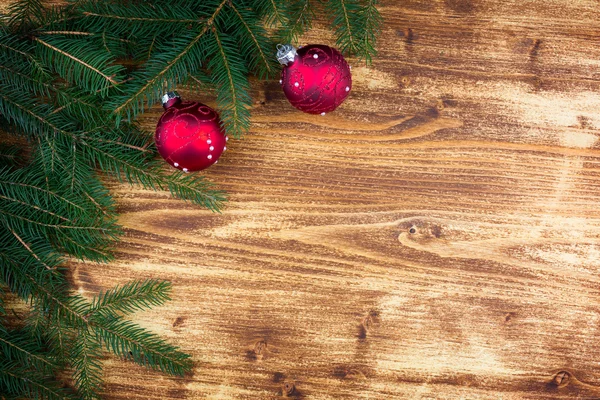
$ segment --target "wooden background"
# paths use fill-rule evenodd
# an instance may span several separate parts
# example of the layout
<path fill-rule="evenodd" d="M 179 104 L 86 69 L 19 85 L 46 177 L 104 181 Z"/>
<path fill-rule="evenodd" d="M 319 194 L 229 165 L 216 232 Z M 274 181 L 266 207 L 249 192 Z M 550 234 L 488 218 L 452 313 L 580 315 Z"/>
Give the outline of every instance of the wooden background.
<path fill-rule="evenodd" d="M 174 282 L 173 300 L 164 307 L 136 315 L 136 319 L 192 354 L 197 364 L 193 376 L 175 380 L 108 357 L 106 361 L 106 399 L 485 399 L 600 398 L 600 208 L 600 3 L 596 0 L 387 0 L 380 7 L 385 20 L 378 58 L 369 70 L 352 59 L 354 85 L 350 98 L 335 112 L 324 117 L 302 114 L 289 106 L 276 81 L 256 84 L 252 131 L 242 141 L 230 141 L 228 153 L 205 174 L 230 193 L 230 201 L 221 216 L 170 198 L 167 193 L 154 193 L 124 186 L 112 186 L 126 232 L 113 264 L 72 263 L 72 280 L 82 293 L 91 294 L 134 278 L 163 278 Z M 301 43 L 334 43 L 321 22 Z M 152 132 L 161 110 L 158 106 L 141 118 L 145 127 Z M 184 94 L 212 105 L 215 98 Z"/>

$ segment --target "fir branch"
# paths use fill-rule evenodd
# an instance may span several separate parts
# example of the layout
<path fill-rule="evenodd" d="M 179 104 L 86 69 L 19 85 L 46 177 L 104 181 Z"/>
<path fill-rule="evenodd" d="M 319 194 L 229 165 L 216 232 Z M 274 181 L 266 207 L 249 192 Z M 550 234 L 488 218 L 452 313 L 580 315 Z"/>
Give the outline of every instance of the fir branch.
<path fill-rule="evenodd" d="M 0 367 L 0 374 L 11 380 L 10 382 L 0 378 L 1 383 L 0 387 L 5 386 L 8 390 L 8 394 L 17 395 L 17 398 L 21 398 L 23 394 L 32 398 L 54 400 L 75 400 L 76 398 L 62 388 L 55 382 L 49 381 L 30 371 L 15 366 L 12 368 L 8 365 L 4 365 Z"/>
<path fill-rule="evenodd" d="M 103 232 L 109 232 L 109 229 L 104 227 L 87 226 L 81 225 L 75 225 L 53 224 L 45 223 L 34 220 L 0 209 L 0 213 L 4 214 L 10 217 L 35 225 L 42 227 L 46 227 L 53 228 L 59 230 L 65 230 L 63 229 L 72 230 L 87 230 Z"/>
<path fill-rule="evenodd" d="M 65 35 L 86 36 L 93 36 L 97 35 L 95 33 L 87 32 L 67 31 L 42 31 L 41 34 L 44 35 Z"/>
<path fill-rule="evenodd" d="M 178 18 L 171 18 L 149 17 L 122 16 L 113 14 L 84 11 L 82 14 L 87 17 L 97 17 L 107 19 L 111 19 L 130 22 L 132 21 L 148 23 L 175 23 L 179 24 L 200 23 L 202 22 L 202 19 L 192 18 L 194 19 Z M 156 6 L 152 6 L 152 10 L 156 10 Z"/>
<path fill-rule="evenodd" d="M 352 30 L 349 19 L 348 14 L 349 13 L 347 3 L 350 0 L 338 0 L 343 13 L 345 27 L 347 31 L 348 39 L 348 43 L 347 48 L 352 52 L 356 51 L 356 46 L 353 35 Z"/>
<path fill-rule="evenodd" d="M 100 321 L 94 320 L 93 325 L 96 329 L 97 338 L 103 342 L 108 350 L 110 350 L 124 358 L 132 360 L 138 364 L 165 372 L 174 375 L 182 376 L 191 370 L 192 366 L 189 356 L 181 352 L 174 346 L 168 344 L 161 339 L 156 335 L 134 324 L 119 317 L 109 317 Z"/>
<path fill-rule="evenodd" d="M 367 65 L 370 65 L 372 61 L 372 57 L 377 54 L 376 46 L 377 38 L 380 32 L 380 27 L 383 22 L 382 18 L 377 8 L 378 0 L 366 0 L 366 3 L 361 11 L 363 18 L 363 26 L 361 31 L 363 35 L 361 42 L 362 42 L 362 52 L 361 56 L 364 56 Z"/>
<path fill-rule="evenodd" d="M 140 310 L 148 309 L 154 306 L 160 306 L 169 299 L 169 293 L 171 289 L 171 283 L 164 281 L 152 280 L 140 281 L 136 280 L 128 283 L 123 286 L 114 288 L 104 293 L 100 293 L 93 301 L 88 314 L 91 319 L 95 315 L 101 315 L 114 314 L 119 312 L 126 313 L 130 313 Z"/>
<path fill-rule="evenodd" d="M 219 210 L 224 199 L 224 195 L 220 192 L 212 189 L 213 185 L 203 180 L 203 178 L 184 174 L 177 170 L 169 175 L 162 172 L 162 164 L 154 164 L 146 161 L 144 165 L 140 165 L 119 155 L 89 143 L 81 141 L 94 150 L 95 155 L 100 156 L 96 158 L 97 162 L 101 163 L 104 168 L 110 170 L 119 180 L 124 178 L 130 183 L 136 183 L 153 190 L 162 189 L 160 190 L 168 189 L 172 194 L 181 199 L 188 200 L 206 207 L 215 211 Z"/>
<path fill-rule="evenodd" d="M 281 40 L 284 43 L 289 43 L 296 42 L 299 36 L 305 32 L 305 30 L 311 28 L 311 21 L 314 15 L 309 0 L 299 0 L 297 1 L 288 2 L 285 10 L 287 17 L 287 22 L 284 29 L 283 28 L 280 34 Z"/>
<path fill-rule="evenodd" d="M 2 353 L 4 357 L 14 360 L 18 360 L 22 365 L 27 366 L 31 365 L 36 367 L 40 371 L 53 371 L 57 368 L 56 364 L 38 353 L 39 348 L 33 346 L 35 345 L 29 341 L 24 340 L 23 337 L 28 335 L 20 335 L 13 333 L 11 336 L 4 327 L 0 327 L 0 348 L 2 348 Z"/>
<path fill-rule="evenodd" d="M 50 266 L 43 261 L 31 248 L 13 229 L 9 228 L 8 227 L 9 230 L 18 241 L 35 259 L 47 269 L 50 270 L 54 270 L 57 268 L 54 266 Z"/>
<path fill-rule="evenodd" d="M 252 24 L 252 28 L 250 24 L 234 4 L 231 2 L 230 7 L 233 11 L 244 28 L 244 29 L 239 32 L 245 32 L 250 39 L 253 46 L 245 46 L 241 54 L 251 55 L 251 60 L 256 59 L 253 63 L 255 68 L 259 70 L 261 78 L 272 75 L 274 71 L 273 62 L 273 57 L 267 55 L 267 45 L 264 38 L 265 38 L 266 34 L 260 25 Z M 258 57 L 254 56 L 258 53 Z M 258 30 L 263 30 L 259 32 Z"/>
<path fill-rule="evenodd" d="M 40 207 L 34 204 L 29 203 L 21 200 L 6 196 L 0 194 L 0 199 L 2 199 L 22 205 L 26 207 L 32 208 L 34 210 L 38 211 L 67 222 L 73 222 L 73 221 L 63 216 L 57 214 L 49 210 Z"/>
<path fill-rule="evenodd" d="M 79 392 L 84 400 L 93 399 L 101 399 L 99 392 L 102 387 L 102 367 L 99 359 L 101 355 L 101 346 L 96 336 L 91 334 L 86 327 L 80 330 L 76 341 L 72 351 L 71 359 L 74 360 L 73 365 L 74 370 L 73 376 Z"/>
<path fill-rule="evenodd" d="M 7 24 L 13 28 L 13 29 L 23 31 L 28 27 L 34 25 L 43 18 L 44 8 L 42 2 L 39 0 L 19 0 L 10 5 L 9 12 L 10 17 Z"/>
<path fill-rule="evenodd" d="M 119 104 L 110 104 L 113 110 L 113 114 L 120 115 L 127 111 L 129 117 L 134 116 L 143 108 L 144 101 L 155 102 L 162 94 L 163 84 L 163 80 L 172 81 L 167 83 L 167 88 L 172 87 L 174 83 L 182 81 L 190 72 L 184 64 L 188 56 L 203 37 L 212 25 L 215 19 L 229 0 L 222 0 L 222 1 L 200 31 L 180 50 L 178 49 L 173 57 L 165 63 L 162 57 L 154 63 L 163 66 L 157 71 L 150 70 L 149 73 L 139 75 L 140 80 L 144 83 L 132 93 L 128 94 L 126 98 L 119 99 Z M 170 73 L 175 70 L 175 74 Z M 179 66 L 179 70 L 175 69 Z"/>
<path fill-rule="evenodd" d="M 209 67 L 212 71 L 212 81 L 217 88 L 219 108 L 221 112 L 221 117 L 226 130 L 238 138 L 248 129 L 250 122 L 249 110 L 250 106 L 250 98 L 248 93 L 249 87 L 245 65 L 236 58 L 236 44 L 234 40 L 224 33 L 219 33 L 214 26 L 212 30 L 214 37 L 214 47 L 210 52 L 212 57 L 209 63 Z"/>
<path fill-rule="evenodd" d="M 31 76 L 31 71 L 19 71 L 16 66 L 0 65 L 0 78 L 3 78 L 7 81 L 13 81 L 15 85 L 21 88 L 21 89 L 29 91 L 36 95 L 49 96 L 51 91 L 54 89 L 52 85 L 35 78 Z"/>
<path fill-rule="evenodd" d="M 33 40 L 41 44 L 51 50 L 57 54 L 67 58 L 71 60 L 85 69 L 89 70 L 103 78 L 112 85 L 114 86 L 118 85 L 118 81 L 117 81 L 112 77 L 101 71 L 97 68 L 70 53 L 50 44 L 46 41 L 43 40 L 38 37 L 34 37 Z M 99 89 L 95 89 L 92 91 L 96 91 Z"/>
<path fill-rule="evenodd" d="M 266 14 L 269 16 L 273 16 L 271 17 L 267 17 L 267 23 L 268 25 L 272 25 L 274 23 L 284 24 L 284 19 L 282 13 L 282 11 L 280 11 L 279 6 L 276 2 L 278 0 L 269 0 L 269 2 L 272 7 L 270 11 L 273 11 L 269 13 Z"/>
<path fill-rule="evenodd" d="M 56 193 L 46 189 L 37 186 L 32 184 L 27 184 L 15 181 L 8 180 L 4 180 L 0 179 L 0 184 L 4 186 L 5 188 L 10 185 L 11 186 L 17 186 L 15 187 L 30 189 L 34 191 L 38 191 L 44 194 L 52 197 L 56 199 L 64 202 L 71 206 L 83 211 L 85 209 L 80 205 L 75 203 L 62 196 L 61 196 Z"/>
<path fill-rule="evenodd" d="M 366 63 L 370 64 L 373 55 L 376 54 L 376 39 L 381 22 L 381 18 L 376 7 L 378 0 L 332 0 L 327 3 L 327 8 L 333 17 L 331 22 L 331 26 L 335 31 L 337 38 L 336 44 L 343 53 L 355 54 L 365 59 Z"/>
<path fill-rule="evenodd" d="M 15 167 L 20 162 L 21 162 L 23 157 L 21 155 L 22 151 L 20 146 L 7 144 L 0 144 L 0 161 L 9 167 Z"/>

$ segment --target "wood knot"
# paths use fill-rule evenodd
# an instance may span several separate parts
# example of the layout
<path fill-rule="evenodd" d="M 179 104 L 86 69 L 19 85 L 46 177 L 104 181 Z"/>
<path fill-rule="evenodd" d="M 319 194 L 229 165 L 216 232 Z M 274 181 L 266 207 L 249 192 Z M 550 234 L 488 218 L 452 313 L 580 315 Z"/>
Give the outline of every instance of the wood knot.
<path fill-rule="evenodd" d="M 292 395 L 296 394 L 296 388 L 294 383 L 292 382 L 285 382 L 282 386 L 282 393 L 284 397 L 292 396 Z"/>
<path fill-rule="evenodd" d="M 267 346 L 267 342 L 264 340 L 260 340 L 256 342 L 254 347 L 254 351 L 257 356 L 263 354 Z"/>
<path fill-rule="evenodd" d="M 366 339 L 367 335 L 372 329 L 379 316 L 379 312 L 375 311 L 376 310 L 372 310 L 364 317 L 363 317 L 358 328 L 359 332 L 358 333 L 358 339 Z"/>
<path fill-rule="evenodd" d="M 403 236 L 407 239 L 414 241 L 425 243 L 433 240 L 442 239 L 444 235 L 444 230 L 443 226 L 433 221 L 414 219 L 410 221 L 406 221 L 399 225 L 400 231 L 398 239 L 402 241 Z"/>
<path fill-rule="evenodd" d="M 538 54 L 541 43 L 541 40 L 539 39 L 534 39 L 533 41 L 532 39 L 531 45 L 529 49 L 529 53 L 530 59 L 531 59 L 535 58 Z"/>
<path fill-rule="evenodd" d="M 333 371 L 333 376 L 339 379 L 358 379 L 356 378 L 362 379 L 366 378 L 365 374 L 360 370 L 356 368 L 344 366 L 336 366 Z"/>
<path fill-rule="evenodd" d="M 258 340 L 253 346 L 252 348 L 246 351 L 246 358 L 250 359 L 251 360 L 258 360 L 262 359 L 265 355 L 267 351 L 267 344 L 266 340 Z"/>
<path fill-rule="evenodd" d="M 560 371 L 554 376 L 553 381 L 553 382 L 559 389 L 568 385 L 571 379 L 572 375 L 567 371 Z"/>
<path fill-rule="evenodd" d="M 404 36 L 406 39 L 407 44 L 412 44 L 414 40 L 415 36 L 412 28 L 405 28 L 403 32 Z"/>

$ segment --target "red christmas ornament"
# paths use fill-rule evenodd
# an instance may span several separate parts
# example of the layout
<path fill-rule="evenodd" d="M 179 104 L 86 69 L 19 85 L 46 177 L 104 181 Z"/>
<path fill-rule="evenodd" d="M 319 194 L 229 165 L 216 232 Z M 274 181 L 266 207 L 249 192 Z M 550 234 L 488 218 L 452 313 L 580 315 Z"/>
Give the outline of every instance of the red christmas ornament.
<path fill-rule="evenodd" d="M 340 52 L 335 49 L 325 45 L 309 45 L 296 49 L 290 45 L 278 45 L 277 57 L 280 63 L 284 65 L 280 81 L 285 95 L 293 106 L 307 113 L 324 115 L 336 109 L 346 98 L 351 90 L 352 82 L 350 67 Z"/>
<path fill-rule="evenodd" d="M 159 120 L 156 128 L 155 139 L 159 154 L 172 166 L 186 172 L 198 171 L 206 168 L 217 162 L 226 147 L 227 138 L 221 126 L 218 114 L 211 108 L 201 103 L 181 101 L 180 97 L 174 92 L 169 92 L 163 96 L 163 106 L 166 110 Z"/>

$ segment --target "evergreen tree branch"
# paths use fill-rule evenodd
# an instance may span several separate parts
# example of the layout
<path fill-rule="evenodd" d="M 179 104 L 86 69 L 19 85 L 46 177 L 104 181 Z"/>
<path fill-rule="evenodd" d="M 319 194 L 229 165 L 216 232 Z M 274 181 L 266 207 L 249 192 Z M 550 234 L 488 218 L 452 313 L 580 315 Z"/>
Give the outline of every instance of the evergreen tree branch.
<path fill-rule="evenodd" d="M 44 8 L 40 0 L 20 0 L 10 5 L 9 12 L 10 17 L 7 24 L 18 30 L 22 30 L 28 26 L 34 24 L 42 19 L 43 9 Z"/>
<path fill-rule="evenodd" d="M 127 359 L 131 359 L 138 364 L 149 367 L 174 375 L 182 376 L 193 367 L 188 355 L 180 352 L 177 348 L 166 343 L 156 335 L 147 331 L 146 330 L 119 317 L 110 317 L 100 321 L 94 320 L 93 325 L 95 329 L 98 339 L 103 341 L 107 349 Z"/>
<path fill-rule="evenodd" d="M 348 49 L 352 52 L 356 51 L 356 46 L 349 19 L 348 14 L 347 0 L 338 0 L 340 5 L 343 12 L 344 19 L 346 30 L 347 28 L 348 42 Z"/>
<path fill-rule="evenodd" d="M 269 0 L 271 5 L 272 5 L 272 13 L 273 17 L 269 19 L 268 18 L 268 22 L 273 22 L 278 23 L 283 25 L 284 21 L 282 13 L 279 9 L 279 7 L 276 2 L 276 0 Z"/>
<path fill-rule="evenodd" d="M 83 141 L 81 142 L 93 149 L 96 155 L 101 155 L 101 158 L 95 158 L 99 162 L 103 162 L 104 168 L 112 171 L 118 179 L 122 179 L 124 174 L 126 180 L 130 183 L 136 183 L 153 190 L 161 189 L 162 190 L 167 189 L 174 195 L 184 200 L 189 200 L 215 211 L 219 210 L 224 199 L 224 195 L 220 192 L 212 189 L 212 184 L 204 181 L 202 177 L 196 177 L 192 175 L 185 175 L 179 171 L 175 171 L 169 175 L 162 172 L 162 164 L 157 165 L 149 162 L 145 162 L 141 165 L 104 149 Z"/>
<path fill-rule="evenodd" d="M 101 346 L 96 337 L 89 332 L 87 327 L 80 330 L 71 357 L 74 360 L 73 365 L 74 371 L 73 376 L 79 392 L 84 400 L 93 399 L 101 399 L 99 392 L 102 387 L 102 367 L 99 359 L 101 355 Z"/>
<path fill-rule="evenodd" d="M 160 306 L 169 299 L 169 293 L 171 289 L 170 282 L 154 280 L 140 281 L 136 280 L 128 283 L 123 286 L 114 288 L 104 293 L 100 293 L 93 301 L 88 314 L 92 319 L 95 314 L 104 315 L 111 315 L 119 312 L 130 313 L 139 310 L 149 309 L 153 306 Z"/>
<path fill-rule="evenodd" d="M 202 19 L 198 19 L 194 18 L 193 19 L 179 18 L 171 18 L 149 17 L 122 16 L 113 14 L 84 11 L 82 14 L 88 17 L 97 17 L 107 19 L 111 19 L 130 22 L 133 21 L 148 23 L 175 23 L 179 24 L 200 23 L 202 22 Z"/>
<path fill-rule="evenodd" d="M 243 63 L 239 62 L 236 58 L 237 51 L 236 44 L 232 38 L 223 33 L 219 33 L 215 27 L 212 27 L 215 48 L 211 50 L 212 57 L 209 63 L 212 72 L 211 76 L 214 84 L 217 88 L 219 109 L 221 110 L 221 115 L 225 129 L 236 137 L 240 137 L 248 129 L 250 121 L 249 113 L 250 103 L 250 98 L 248 94 L 249 85 L 247 79 L 247 71 Z"/>
<path fill-rule="evenodd" d="M 11 393 L 17 395 L 19 399 L 23 395 L 31 396 L 33 398 L 53 400 L 75 400 L 76 398 L 68 393 L 64 390 L 58 387 L 57 383 L 51 384 L 45 382 L 40 378 L 36 379 L 32 379 L 32 372 L 24 370 L 19 373 L 15 371 L 17 368 L 4 367 L 3 365 L 0 369 L 0 375 L 4 375 L 13 379 L 12 383 L 8 385 Z"/>
<path fill-rule="evenodd" d="M 365 59 L 366 63 L 370 64 L 372 57 L 376 52 L 375 46 L 377 36 L 381 22 L 381 18 L 376 7 L 378 0 L 332 0 L 327 3 L 327 8 L 333 17 L 331 22 L 331 26 L 335 31 L 337 38 L 337 45 L 343 53 L 355 54 Z"/>
<path fill-rule="evenodd" d="M 0 213 L 4 214 L 10 217 L 35 225 L 42 227 L 46 227 L 53 228 L 59 230 L 86 230 L 104 232 L 109 232 L 109 229 L 102 227 L 87 226 L 77 225 L 70 225 L 50 224 L 37 221 L 0 209 Z"/>
<path fill-rule="evenodd" d="M 285 27 L 280 34 L 283 43 L 290 43 L 295 42 L 302 33 L 307 29 L 311 27 L 311 22 L 313 15 L 312 9 L 309 0 L 298 0 L 296 1 L 288 2 L 286 7 L 287 21 Z"/>
<path fill-rule="evenodd" d="M 13 229 L 9 228 L 8 227 L 9 230 L 18 241 L 35 259 L 47 269 L 50 270 L 56 270 L 56 267 L 52 266 L 52 267 L 45 263 L 31 248 Z"/>
<path fill-rule="evenodd" d="M 195 37 L 192 38 L 187 45 L 172 58 L 157 72 L 146 78 L 146 82 L 133 93 L 129 95 L 119 104 L 113 107 L 113 114 L 121 114 L 127 110 L 131 111 L 135 115 L 140 107 L 142 106 L 145 99 L 155 101 L 157 96 L 162 96 L 159 89 L 162 87 L 162 81 L 166 78 L 170 78 L 169 73 L 187 56 L 203 37 L 212 25 L 215 19 L 229 0 L 223 0 Z M 165 63 L 161 59 L 161 64 Z"/>
<path fill-rule="evenodd" d="M 66 222 L 73 222 L 73 221 L 67 218 L 57 214 L 49 210 L 40 207 L 34 204 L 29 203 L 21 200 L 10 197 L 5 196 L 0 194 L 0 199 L 2 199 L 19 204 L 32 209 L 46 214 Z"/>
<path fill-rule="evenodd" d="M 76 57 L 71 54 L 56 47 L 37 37 L 34 37 L 33 40 L 39 43 L 57 53 L 74 61 L 74 62 L 79 64 L 83 67 L 97 74 L 114 86 L 118 85 L 118 82 L 112 77 L 107 75 L 98 69 L 86 62 L 81 59 Z"/>
<path fill-rule="evenodd" d="M 45 371 L 47 370 L 52 371 L 56 369 L 57 365 L 49 360 L 45 357 L 37 353 L 31 342 L 26 342 L 22 339 L 17 339 L 18 336 L 14 335 L 10 336 L 4 327 L 0 327 L 0 347 L 4 356 L 18 361 L 25 366 L 32 365 L 37 366 L 39 370 Z"/>
<path fill-rule="evenodd" d="M 273 74 L 274 70 L 272 63 L 273 58 L 267 55 L 265 49 L 266 46 L 258 39 L 258 35 L 254 31 L 255 27 L 250 28 L 250 25 L 242 15 L 238 9 L 233 3 L 230 3 L 230 7 L 234 12 L 240 22 L 243 26 L 244 30 L 251 39 L 253 45 L 253 49 L 258 55 L 265 73 L 264 75 L 268 76 Z M 247 51 L 246 49 L 245 54 L 254 54 L 253 50 Z"/>
<path fill-rule="evenodd" d="M 66 203 L 68 205 L 83 211 L 85 209 L 80 205 L 75 203 L 56 193 L 46 189 L 37 186 L 32 184 L 27 184 L 15 181 L 4 180 L 0 179 L 0 184 L 5 187 L 10 185 L 11 186 L 15 186 L 21 188 L 30 189 L 34 191 L 38 191 L 46 195 Z"/>

